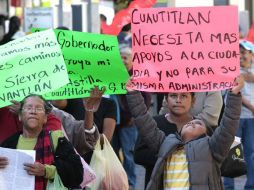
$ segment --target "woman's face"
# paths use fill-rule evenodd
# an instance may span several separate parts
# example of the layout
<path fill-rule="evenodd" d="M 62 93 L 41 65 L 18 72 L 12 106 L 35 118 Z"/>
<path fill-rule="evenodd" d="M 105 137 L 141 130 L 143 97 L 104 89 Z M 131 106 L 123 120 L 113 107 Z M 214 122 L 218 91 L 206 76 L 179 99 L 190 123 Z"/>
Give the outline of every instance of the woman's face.
<path fill-rule="evenodd" d="M 43 100 L 36 96 L 31 96 L 26 99 L 21 112 L 20 114 L 20 118 L 24 126 L 25 127 L 31 129 L 41 130 L 42 126 L 47 122 L 47 116 L 45 112 L 45 104 Z"/>
<path fill-rule="evenodd" d="M 185 93 L 168 93 L 168 96 L 167 101 L 169 109 L 171 114 L 173 114 L 177 116 L 180 116 L 189 113 L 190 110 L 195 100 L 191 93 L 187 92 Z"/>

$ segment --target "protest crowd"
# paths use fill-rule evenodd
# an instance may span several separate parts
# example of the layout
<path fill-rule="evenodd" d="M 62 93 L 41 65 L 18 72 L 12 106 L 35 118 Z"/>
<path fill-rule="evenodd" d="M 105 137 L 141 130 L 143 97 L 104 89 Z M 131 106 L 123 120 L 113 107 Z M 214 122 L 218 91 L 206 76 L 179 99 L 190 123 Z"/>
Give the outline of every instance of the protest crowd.
<path fill-rule="evenodd" d="M 100 34 L 72 30 L 64 25 L 53 28 L 36 27 L 25 33 L 22 29 L 22 19 L 17 16 L 8 17 L 0 13 L 0 183 L 0 190 L 183 190 L 238 190 L 237 179 L 244 179 L 243 190 L 254 190 L 254 24 L 248 34 L 243 34 L 238 22 L 238 9 L 232 6 L 190 7 L 186 8 L 172 7 L 155 8 L 156 0 L 146 1 L 133 0 L 123 9 L 117 12 L 111 24 L 106 23 L 106 16 L 100 15 Z M 137 172 L 137 168 L 144 170 L 143 177 Z M 222 18 L 226 11 L 228 18 Z M 137 185 L 142 181 L 143 186 Z"/>

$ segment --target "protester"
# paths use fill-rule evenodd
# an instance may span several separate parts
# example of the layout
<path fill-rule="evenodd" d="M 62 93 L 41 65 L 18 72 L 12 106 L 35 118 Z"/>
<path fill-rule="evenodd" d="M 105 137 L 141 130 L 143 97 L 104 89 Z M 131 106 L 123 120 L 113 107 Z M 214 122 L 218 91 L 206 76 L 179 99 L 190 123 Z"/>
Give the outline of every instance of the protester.
<path fill-rule="evenodd" d="M 142 139 L 149 146 L 151 153 L 158 156 L 150 181 L 146 189 L 149 190 L 159 190 L 168 188 L 183 189 L 198 189 L 202 190 L 207 189 L 211 189 L 218 190 L 223 189 L 220 174 L 220 165 L 226 157 L 230 147 L 234 139 L 235 134 L 238 127 L 241 108 L 241 96 L 239 93 L 242 88 L 244 83 L 242 77 L 238 77 L 236 80 L 237 85 L 230 91 L 227 99 L 228 103 L 225 108 L 223 117 L 219 127 L 215 131 L 214 133 L 210 138 L 208 133 L 210 128 L 201 120 L 195 119 L 183 126 L 179 133 L 166 136 L 157 126 L 157 124 L 147 111 L 144 101 L 140 93 L 131 89 L 131 83 L 129 82 L 126 87 L 129 92 L 127 98 L 130 110 L 135 119 L 135 123 Z M 178 95 L 171 97 L 176 100 L 181 98 Z M 179 112 L 185 109 L 184 108 L 178 107 Z M 190 96 L 186 100 L 191 101 Z"/>
<path fill-rule="evenodd" d="M 119 155 L 119 151 L 121 147 L 121 149 L 123 154 L 123 166 L 127 174 L 128 178 L 129 185 L 131 190 L 135 187 L 136 181 L 135 165 L 133 155 L 134 147 L 136 142 L 137 136 L 137 130 L 135 125 L 134 124 L 127 104 L 126 95 L 117 95 L 116 98 L 117 101 L 120 109 L 120 120 L 119 125 L 117 125 L 114 135 L 112 143 L 112 146 L 117 155 Z M 120 50 L 123 62 L 125 66 L 129 73 L 133 72 L 132 71 L 131 53 L 131 49 L 129 45 L 123 44 L 121 45 L 120 46 Z"/>
<path fill-rule="evenodd" d="M 88 152 L 94 149 L 94 147 L 99 137 L 99 133 L 97 127 L 94 126 L 94 113 L 86 110 L 84 114 L 85 120 L 81 120 L 79 121 L 75 119 L 72 115 L 53 107 L 52 113 L 48 114 L 47 122 L 45 126 L 49 128 L 49 130 L 58 130 L 63 128 L 66 133 L 69 140 L 73 145 L 80 155 L 83 155 Z M 1 139 L 2 141 L 6 139 L 17 132 L 22 131 L 22 122 L 18 118 L 17 112 L 20 108 L 20 103 L 16 102 L 10 108 L 6 107 L 0 109 L 0 119 Z M 101 97 L 104 91 L 99 90 L 97 87 L 92 90 L 90 98 L 86 98 L 86 107 L 89 106 L 91 107 L 100 105 Z M 92 131 L 86 129 L 92 128 Z"/>
<path fill-rule="evenodd" d="M 196 93 L 187 92 L 185 93 L 170 93 L 166 95 L 167 104 L 169 108 L 167 109 L 168 113 L 161 115 L 154 116 L 154 120 L 155 120 L 159 129 L 163 131 L 164 132 L 166 136 L 170 134 L 173 134 L 177 132 L 180 132 L 183 126 L 187 123 L 194 119 L 190 112 L 191 108 L 193 107 L 196 102 L 196 97 L 193 95 Z M 149 154 L 149 148 L 139 135 L 137 142 L 135 146 L 134 157 L 136 163 L 144 166 L 146 170 L 145 177 L 145 186 L 146 186 L 150 179 L 151 174 L 157 158 L 155 154 Z M 178 109 L 181 108 L 181 110 Z"/>
<path fill-rule="evenodd" d="M 47 115 L 51 112 L 51 107 L 47 101 L 41 96 L 32 94 L 24 98 L 21 104 L 19 112 L 19 117 L 23 124 L 23 128 L 22 133 L 19 132 L 9 138 L 1 144 L 1 147 L 17 149 L 30 150 L 36 150 L 36 163 L 25 163 L 24 168 L 29 175 L 35 175 L 35 190 L 45 190 L 47 185 L 48 180 L 54 179 L 55 172 L 59 172 L 54 164 L 55 160 L 51 147 L 54 147 L 54 151 L 60 149 L 63 151 L 69 151 L 65 145 L 59 143 L 59 139 L 63 139 L 64 135 L 63 131 L 58 130 L 51 132 L 45 125 L 47 121 Z M 80 158 L 76 155 L 79 160 L 78 164 L 81 172 L 77 171 L 73 171 L 80 174 L 79 178 L 81 182 L 76 185 L 78 185 L 82 182 L 83 176 L 83 170 Z M 8 167 L 8 158 L 4 157 L 0 157 L 0 168 Z M 65 160 L 65 165 L 71 165 L 72 160 Z M 67 173 L 67 171 L 62 171 L 66 168 L 62 164 L 61 171 Z M 73 149 L 72 153 L 76 154 L 72 146 L 69 145 L 68 147 Z M 74 175 L 74 173 L 68 173 L 68 175 Z M 51 144 L 51 139 L 52 137 L 53 144 Z"/>
<path fill-rule="evenodd" d="M 9 24 L 9 28 L 8 33 L 4 35 L 3 39 L 0 41 L 0 45 L 6 44 L 7 43 L 20 37 L 26 36 L 24 32 L 20 30 L 21 23 L 20 18 L 16 16 L 12 16 L 10 19 Z"/>
<path fill-rule="evenodd" d="M 168 98 L 168 94 L 164 97 L 163 104 L 160 111 L 160 115 L 154 117 L 155 120 L 159 128 L 167 135 L 171 133 L 175 133 L 177 129 L 180 130 L 184 124 L 185 124 L 193 118 L 200 119 L 208 126 L 212 128 L 217 126 L 222 107 L 222 96 L 220 91 L 215 92 L 198 92 L 192 93 L 192 99 L 185 111 L 175 116 L 173 115 L 174 108 L 172 104 Z M 137 144 L 135 146 L 134 157 L 136 163 L 144 166 L 146 170 L 145 181 L 145 185 L 147 185 L 151 175 L 152 170 L 154 166 L 156 160 L 155 155 L 149 155 L 148 157 L 146 150 L 149 148 L 138 138 Z M 186 96 L 186 92 L 181 95 Z"/>
<path fill-rule="evenodd" d="M 134 157 L 134 148 L 137 138 L 137 129 L 133 121 L 133 119 L 129 110 L 127 102 L 126 96 L 125 94 L 123 95 L 117 95 L 117 100 L 119 105 L 120 111 L 120 121 L 119 125 L 117 125 L 115 133 L 113 139 L 112 145 L 117 155 L 119 155 L 119 151 L 121 147 L 121 149 L 123 154 L 123 166 L 127 174 L 129 183 L 130 189 L 134 189 L 136 182 L 136 178 Z M 133 66 L 131 58 L 131 49 L 130 44 L 126 43 L 122 44 L 120 44 L 120 51 L 122 58 L 124 64 L 130 75 L 131 75 L 132 71 L 132 66 Z M 145 99 L 146 104 L 149 108 L 150 107 L 151 99 L 151 95 L 148 93 L 143 92 L 142 94 Z"/>
<path fill-rule="evenodd" d="M 19 109 L 19 105 L 15 109 L 17 110 L 12 110 L 12 107 L 7 106 L 7 107 L 0 108 L 0 144 L 5 140 L 14 134 L 20 131 L 22 131 L 22 123 L 19 119 L 17 113 Z M 61 122 L 54 114 L 50 113 L 47 116 L 47 123 L 44 125 L 46 126 L 51 130 L 60 130 L 62 125 Z M 18 104 L 20 103 L 16 102 L 16 104 Z"/>
<path fill-rule="evenodd" d="M 241 91 L 243 99 L 242 100 L 242 106 L 240 118 L 240 126 L 237 132 L 237 136 L 241 138 L 243 146 L 244 156 L 247 166 L 247 180 L 244 189 L 247 190 L 254 189 L 254 146 L 253 142 L 254 134 L 254 92 L 253 94 L 254 89 L 254 85 L 253 81 L 249 81 L 245 80 L 245 86 Z M 244 76 L 244 78 L 251 78 L 250 76 L 254 74 L 254 68 L 252 64 L 253 60 L 254 45 L 251 42 L 243 40 L 244 41 L 240 41 L 240 68 L 241 72 Z M 234 178 L 224 178 L 224 184 L 225 190 L 234 190 Z"/>
<path fill-rule="evenodd" d="M 94 125 L 94 115 L 93 108 L 96 107 L 98 108 L 100 104 L 102 96 L 105 91 L 105 87 L 101 90 L 100 90 L 97 85 L 94 89 L 92 89 L 90 97 L 86 98 L 83 98 L 84 102 L 83 107 L 85 110 L 84 116 L 84 120 L 77 120 L 70 114 L 61 110 L 55 108 L 51 111 L 63 122 L 63 127 L 70 141 L 79 153 L 82 156 L 88 152 L 94 149 L 94 147 L 96 143 L 99 138 L 99 133 L 97 128 L 98 127 Z M 92 130 L 87 130 L 87 128 L 89 128 Z"/>
<path fill-rule="evenodd" d="M 222 99 L 222 95 L 220 91 L 215 91 L 213 92 L 195 92 L 195 98 L 196 100 L 192 107 L 190 111 L 192 115 L 199 119 L 203 120 L 207 125 L 212 126 L 217 126 L 222 107 L 223 102 Z M 164 97 L 163 104 L 162 108 L 161 106 L 160 114 L 165 114 L 169 112 L 167 102 Z"/>

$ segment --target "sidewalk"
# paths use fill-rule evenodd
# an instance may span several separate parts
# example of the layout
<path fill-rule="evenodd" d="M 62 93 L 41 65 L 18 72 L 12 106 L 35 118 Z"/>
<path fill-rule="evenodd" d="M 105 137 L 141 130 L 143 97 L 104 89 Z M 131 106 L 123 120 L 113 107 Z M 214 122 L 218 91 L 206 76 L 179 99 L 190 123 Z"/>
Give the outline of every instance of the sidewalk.
<path fill-rule="evenodd" d="M 144 190 L 145 170 L 141 165 L 136 165 L 136 169 L 137 181 L 136 185 L 135 190 Z M 244 185 L 246 180 L 246 176 L 242 176 L 242 177 L 235 178 L 235 190 L 242 190 L 244 189 Z"/>

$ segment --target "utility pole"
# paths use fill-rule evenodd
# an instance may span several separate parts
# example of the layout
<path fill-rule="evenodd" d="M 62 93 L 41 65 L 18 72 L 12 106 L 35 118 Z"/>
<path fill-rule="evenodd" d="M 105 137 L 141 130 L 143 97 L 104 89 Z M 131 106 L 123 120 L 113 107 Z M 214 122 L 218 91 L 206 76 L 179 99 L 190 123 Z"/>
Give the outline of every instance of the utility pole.
<path fill-rule="evenodd" d="M 87 4 L 88 2 L 87 7 L 87 30 L 88 32 L 92 32 L 92 18 L 91 13 L 92 5 L 91 0 L 87 0 Z"/>
<path fill-rule="evenodd" d="M 63 26 L 63 0 L 59 0 L 58 13 L 58 26 Z"/>

